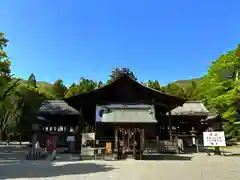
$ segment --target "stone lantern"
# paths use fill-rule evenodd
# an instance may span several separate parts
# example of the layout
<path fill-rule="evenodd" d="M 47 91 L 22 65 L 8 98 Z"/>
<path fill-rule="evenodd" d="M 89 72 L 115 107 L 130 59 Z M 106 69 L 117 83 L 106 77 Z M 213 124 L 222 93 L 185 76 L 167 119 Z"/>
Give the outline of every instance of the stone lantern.
<path fill-rule="evenodd" d="M 192 139 L 192 143 L 195 147 L 196 145 L 196 151 L 199 152 L 198 145 L 197 134 L 197 130 L 196 132 L 195 127 L 192 127 L 192 130 L 190 131 Z"/>

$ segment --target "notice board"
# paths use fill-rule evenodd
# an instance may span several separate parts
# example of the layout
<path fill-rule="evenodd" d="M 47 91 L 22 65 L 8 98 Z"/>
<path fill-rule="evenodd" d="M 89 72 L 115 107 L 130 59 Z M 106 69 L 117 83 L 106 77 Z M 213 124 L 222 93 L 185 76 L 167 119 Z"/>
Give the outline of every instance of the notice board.
<path fill-rule="evenodd" d="M 226 146 L 225 136 L 224 131 L 216 131 L 214 132 L 203 132 L 204 147 L 205 146 L 214 146 L 221 147 Z"/>

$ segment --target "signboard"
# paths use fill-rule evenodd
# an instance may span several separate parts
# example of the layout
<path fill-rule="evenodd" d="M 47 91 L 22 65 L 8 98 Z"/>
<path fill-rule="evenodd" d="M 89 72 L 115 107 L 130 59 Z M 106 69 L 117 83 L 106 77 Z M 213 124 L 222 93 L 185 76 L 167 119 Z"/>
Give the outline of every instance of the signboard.
<path fill-rule="evenodd" d="M 95 139 L 95 133 L 82 133 L 82 145 L 85 146 L 89 146 Z"/>
<path fill-rule="evenodd" d="M 94 154 L 94 147 L 93 147 L 95 139 L 95 133 L 82 133 L 82 141 L 81 156 L 93 156 Z"/>
<path fill-rule="evenodd" d="M 106 142 L 106 147 L 105 145 L 106 153 L 110 154 L 112 149 L 112 143 L 110 142 Z"/>
<path fill-rule="evenodd" d="M 217 146 L 219 147 L 226 146 L 225 135 L 223 131 L 216 131 L 214 132 L 203 132 L 204 147 L 205 146 Z"/>
<path fill-rule="evenodd" d="M 74 142 L 75 140 L 75 136 L 67 136 L 67 142 Z"/>
<path fill-rule="evenodd" d="M 94 148 L 88 147 L 84 147 L 86 148 L 82 148 L 81 151 L 81 156 L 94 156 Z"/>

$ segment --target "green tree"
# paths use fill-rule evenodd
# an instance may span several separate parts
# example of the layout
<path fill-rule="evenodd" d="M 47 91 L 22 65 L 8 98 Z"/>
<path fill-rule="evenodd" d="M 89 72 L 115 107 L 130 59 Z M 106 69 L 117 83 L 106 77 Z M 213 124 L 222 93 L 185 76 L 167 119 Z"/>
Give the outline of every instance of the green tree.
<path fill-rule="evenodd" d="M 0 32 L 0 114 L 1 112 L 0 121 L 0 139 L 1 141 L 3 135 L 6 134 L 13 125 L 15 120 L 17 120 L 17 111 L 16 104 L 14 97 L 15 97 L 14 90 L 17 86 L 20 80 L 16 80 L 12 81 L 11 76 L 11 71 L 10 66 L 11 68 L 11 62 L 7 54 L 4 49 L 7 45 L 8 41 L 4 36 L 4 34 Z"/>
<path fill-rule="evenodd" d="M 37 83 L 35 75 L 32 73 L 31 74 L 28 79 L 27 82 L 27 84 L 35 88 L 37 87 Z"/>
<path fill-rule="evenodd" d="M 11 68 L 11 62 L 4 48 L 7 47 L 8 40 L 4 37 L 4 33 L 1 33 L 0 31 L 0 87 L 3 86 L 5 86 L 7 82 L 8 83 L 11 79 L 11 71 L 10 66 Z"/>
<path fill-rule="evenodd" d="M 101 81 L 100 80 L 97 84 L 97 88 L 103 87 L 104 85 L 105 84 Z"/>
<path fill-rule="evenodd" d="M 92 90 L 97 88 L 97 84 L 99 84 L 95 81 L 83 78 L 81 78 L 78 86 L 78 92 L 80 93 Z"/>
<path fill-rule="evenodd" d="M 95 81 L 84 78 L 81 78 L 79 82 L 79 84 L 73 83 L 68 89 L 66 95 L 65 93 L 65 98 L 70 97 L 76 95 L 80 93 L 86 92 L 97 88 L 101 85 L 103 85 Z"/>
<path fill-rule="evenodd" d="M 185 98 L 185 93 L 183 88 L 181 87 L 176 83 L 170 83 L 172 84 L 168 84 L 167 86 L 161 88 L 163 92 L 170 94 L 174 96 L 181 97 L 181 98 Z"/>
<path fill-rule="evenodd" d="M 134 80 L 138 80 L 137 79 L 133 72 L 128 68 L 116 68 L 114 69 L 113 69 L 111 73 L 110 78 L 108 81 L 108 83 L 109 83 L 115 80 L 119 77 L 124 74 L 126 74 L 133 78 Z"/>
<path fill-rule="evenodd" d="M 209 68 L 208 73 L 200 80 L 199 85 L 199 89 L 200 95 L 203 100 L 207 106 L 210 110 L 219 112 L 224 120 L 223 124 L 223 128 L 225 132 L 228 139 L 234 138 L 234 137 L 238 136 L 239 130 L 234 123 L 236 120 L 236 105 L 239 101 L 238 82 L 238 73 L 240 70 L 240 58 L 235 55 L 235 51 L 230 51 L 225 54 L 221 56 L 215 61 L 212 64 Z"/>
<path fill-rule="evenodd" d="M 57 80 L 56 80 L 52 87 L 53 91 L 53 95 L 54 94 L 56 99 L 63 99 L 67 91 L 67 87 L 64 85 L 63 80 L 59 79 Z"/>
<path fill-rule="evenodd" d="M 78 85 L 76 83 L 72 83 L 74 84 L 71 84 L 67 91 L 65 95 L 65 98 L 68 98 L 77 94 L 78 92 Z"/>
<path fill-rule="evenodd" d="M 155 81 L 149 80 L 146 84 L 147 86 L 153 89 L 160 91 L 161 89 L 160 84 L 156 79 Z"/>
<path fill-rule="evenodd" d="M 196 81 L 197 80 L 190 80 L 192 81 L 187 81 L 187 83 L 179 84 L 175 82 L 176 83 L 171 83 L 166 86 L 162 86 L 161 89 L 161 91 L 178 97 L 183 98 L 189 101 L 192 100 L 200 100 L 199 94 L 199 90 L 198 85 Z"/>
<path fill-rule="evenodd" d="M 16 127 L 17 132 L 21 134 L 21 135 L 28 136 L 31 134 L 32 124 L 36 122 L 37 121 L 36 117 L 38 114 L 39 109 L 43 101 L 52 97 L 51 93 L 45 91 L 38 85 L 34 74 L 32 73 L 29 77 L 25 84 L 21 84 L 17 90 L 16 89 L 16 93 L 18 97 L 19 111 L 20 117 L 19 117 L 17 122 Z"/>
<path fill-rule="evenodd" d="M 18 134 L 19 133 L 22 135 L 28 136 L 31 134 L 32 124 L 37 121 L 36 117 L 38 113 L 40 107 L 44 99 L 45 100 L 46 99 L 45 95 L 41 93 L 39 93 L 38 88 L 32 86 L 28 84 L 23 84 L 18 90 L 17 92 L 19 100 L 19 112 L 20 116 L 17 125 Z"/>
<path fill-rule="evenodd" d="M 0 117 L 0 121 L 1 139 L 4 135 L 6 136 L 15 131 L 16 131 L 16 125 L 18 122 L 20 115 L 20 109 L 18 105 L 19 105 L 17 100 L 18 100 L 16 95 L 15 94 L 11 94 L 11 96 L 7 96 L 5 99 L 0 102 L 0 113 L 3 115 Z"/>

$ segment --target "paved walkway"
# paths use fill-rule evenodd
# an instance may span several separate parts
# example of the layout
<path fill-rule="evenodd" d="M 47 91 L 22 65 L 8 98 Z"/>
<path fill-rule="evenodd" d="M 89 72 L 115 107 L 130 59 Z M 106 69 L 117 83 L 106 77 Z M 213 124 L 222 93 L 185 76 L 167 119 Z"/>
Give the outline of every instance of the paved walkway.
<path fill-rule="evenodd" d="M 23 159 L 24 149 L 18 148 L 14 148 L 7 151 L 0 151 L 0 179 L 26 179 L 30 180 L 32 179 L 75 180 L 150 180 L 240 180 L 240 174 L 240 150 L 238 149 L 234 150 L 235 154 L 232 153 L 227 156 L 207 156 L 203 154 L 197 154 L 176 156 L 172 155 L 164 155 L 160 156 L 160 160 L 136 161 L 137 160 L 114 161 L 78 161 L 78 157 L 73 157 L 69 155 L 60 155 L 58 160 L 54 163 L 49 160 L 39 161 L 27 161 Z"/>

